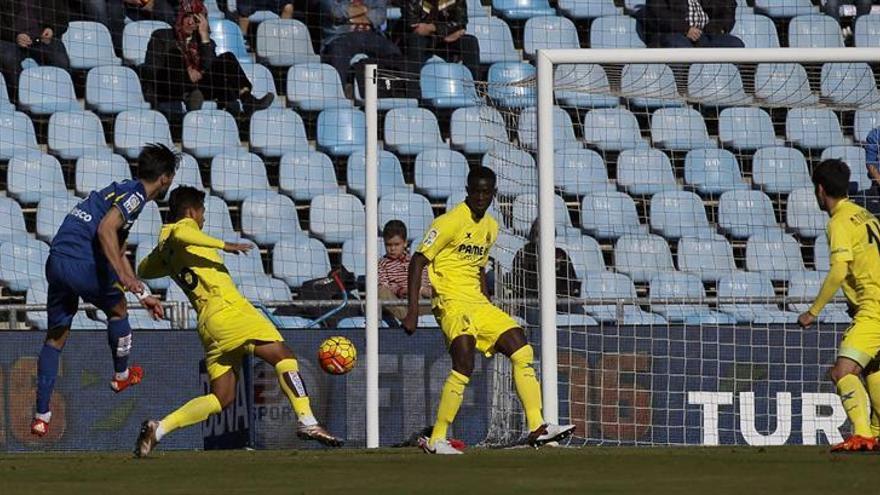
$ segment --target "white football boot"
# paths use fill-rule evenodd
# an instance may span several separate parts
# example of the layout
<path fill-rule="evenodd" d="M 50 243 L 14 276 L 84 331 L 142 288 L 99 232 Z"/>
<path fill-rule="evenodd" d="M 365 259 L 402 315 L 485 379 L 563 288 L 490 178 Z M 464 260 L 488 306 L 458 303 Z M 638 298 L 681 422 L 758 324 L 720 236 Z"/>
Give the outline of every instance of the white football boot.
<path fill-rule="evenodd" d="M 534 447 L 539 447 L 552 442 L 557 442 L 570 436 L 575 432 L 575 425 L 558 425 L 546 423 L 530 433 L 527 438 L 528 444 Z"/>
<path fill-rule="evenodd" d="M 463 452 L 451 446 L 451 444 L 445 439 L 432 442 L 426 437 L 419 437 L 419 446 L 425 453 L 441 455 L 461 455 Z"/>

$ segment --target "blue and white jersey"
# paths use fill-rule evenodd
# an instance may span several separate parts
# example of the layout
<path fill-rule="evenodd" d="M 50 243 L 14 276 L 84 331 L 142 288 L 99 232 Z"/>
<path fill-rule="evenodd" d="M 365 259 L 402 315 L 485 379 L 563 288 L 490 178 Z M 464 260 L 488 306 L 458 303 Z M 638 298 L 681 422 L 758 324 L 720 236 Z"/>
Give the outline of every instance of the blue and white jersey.
<path fill-rule="evenodd" d="M 144 207 L 147 200 L 145 189 L 139 180 L 126 180 L 121 182 L 114 182 L 102 189 L 91 192 L 87 198 L 77 204 L 65 218 L 53 239 L 51 247 L 51 254 L 97 263 L 106 262 L 97 237 L 97 229 L 104 216 L 114 205 L 120 212 L 125 222 L 119 232 L 120 241 L 124 242 L 132 225 Z"/>

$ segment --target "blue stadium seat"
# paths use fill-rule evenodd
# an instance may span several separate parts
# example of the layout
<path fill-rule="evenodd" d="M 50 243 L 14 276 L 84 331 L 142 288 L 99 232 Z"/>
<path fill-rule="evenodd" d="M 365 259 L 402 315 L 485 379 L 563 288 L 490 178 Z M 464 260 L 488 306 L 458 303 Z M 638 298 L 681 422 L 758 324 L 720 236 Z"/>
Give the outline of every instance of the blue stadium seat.
<path fill-rule="evenodd" d="M 245 199 L 241 208 L 242 233 L 253 240 L 260 246 L 272 245 L 283 239 L 294 237 L 308 236 L 301 228 L 295 204 L 289 197 L 271 191 L 267 191 L 260 194 L 254 194 Z"/>
<path fill-rule="evenodd" d="M 477 94 L 473 76 L 466 66 L 456 63 L 428 63 L 423 66 L 420 72 L 420 80 L 421 98 L 435 108 L 451 109 L 463 107 L 475 106 L 480 104 L 480 100 Z"/>
<path fill-rule="evenodd" d="M 0 159 L 7 160 L 17 154 L 33 151 L 39 151 L 39 147 L 33 125 L 29 117 L 25 114 L 20 112 L 4 111 L 0 111 Z"/>
<path fill-rule="evenodd" d="M 654 112 L 651 118 L 651 127 L 652 139 L 656 147 L 669 150 L 689 150 L 705 148 L 715 148 L 717 144 L 714 139 L 709 137 L 702 115 L 696 110 L 692 108 L 661 108 Z"/>
<path fill-rule="evenodd" d="M 830 250 L 827 237 L 824 233 L 815 239 L 814 246 L 814 258 L 815 270 L 823 272 L 828 272 L 830 268 Z"/>
<path fill-rule="evenodd" d="M 483 6 L 480 0 L 466 0 L 467 8 L 468 19 L 473 20 L 477 18 L 484 18 L 490 16 L 486 10 Z"/>
<path fill-rule="evenodd" d="M 250 146 L 255 152 L 267 157 L 280 157 L 288 152 L 297 151 L 308 151 L 309 145 L 305 128 L 302 118 L 293 110 L 278 108 L 271 108 L 254 112 L 250 120 Z"/>
<path fill-rule="evenodd" d="M 552 16 L 556 14 L 555 10 L 550 6 L 548 0 L 493 0 L 492 5 L 493 11 L 498 12 L 500 16 L 510 20 L 523 20 L 540 16 Z"/>
<path fill-rule="evenodd" d="M 572 263 L 579 278 L 584 278 L 588 272 L 592 272 L 596 271 L 601 272 L 607 270 L 601 248 L 598 242 L 592 237 L 585 235 L 579 235 L 577 236 L 557 237 L 556 242 L 557 246 L 565 251 Z"/>
<path fill-rule="evenodd" d="M 480 154 L 488 152 L 493 146 L 505 146 L 509 144 L 505 123 L 500 113 L 495 109 L 489 106 L 479 106 L 477 107 L 468 107 L 456 109 L 451 116 L 450 125 L 450 140 L 453 146 L 468 154 Z"/>
<path fill-rule="evenodd" d="M 15 105 L 10 101 L 9 96 L 8 88 L 4 77 L 0 73 L 0 113 L 7 112 L 15 112 Z"/>
<path fill-rule="evenodd" d="M 128 110 L 120 113 L 116 116 L 113 135 L 115 150 L 130 159 L 136 159 L 145 145 L 149 143 L 160 143 L 170 146 L 174 146 L 168 122 L 165 116 L 159 112 L 152 110 Z"/>
<path fill-rule="evenodd" d="M 775 295 L 771 279 L 764 274 L 753 272 L 738 272 L 722 277 L 718 284 L 718 295 L 719 299 L 733 300 L 745 298 L 765 298 L 769 300 L 773 299 Z M 797 313 L 780 310 L 775 304 L 747 303 L 732 303 L 726 302 L 718 304 L 720 310 L 733 316 L 740 323 L 773 324 L 782 324 L 795 323 L 798 317 Z"/>
<path fill-rule="evenodd" d="M 759 186 L 765 191 L 772 194 L 786 194 L 798 188 L 806 187 L 811 188 L 812 184 L 806 161 L 802 153 L 797 149 L 778 146 L 759 149 L 753 156 L 753 183 Z"/>
<path fill-rule="evenodd" d="M 567 112 L 558 106 L 554 106 L 553 113 L 554 122 L 553 131 L 554 149 L 558 150 L 572 148 L 581 148 L 582 144 L 577 139 L 571 118 Z M 527 107 L 521 111 L 518 122 L 517 134 L 520 146 L 530 150 L 537 150 L 538 143 L 537 111 L 536 107 Z"/>
<path fill-rule="evenodd" d="M 781 233 L 761 234 L 749 237 L 746 247 L 746 269 L 751 272 L 760 272 L 774 280 L 787 281 L 791 273 L 804 271 L 805 268 L 798 241 L 788 234 Z"/>
<path fill-rule="evenodd" d="M 86 102 L 88 106 L 103 114 L 116 114 L 126 110 L 147 109 L 151 106 L 145 101 L 139 78 L 133 70 L 127 67 L 111 65 L 92 68 L 88 73 L 86 81 Z"/>
<path fill-rule="evenodd" d="M 472 34 L 477 38 L 479 45 L 479 56 L 481 64 L 493 64 L 497 62 L 518 62 L 522 59 L 514 46 L 513 38 L 509 27 L 506 22 L 498 18 L 484 15 L 483 17 L 469 17 L 467 29 L 468 34 Z M 474 4 L 479 4 L 479 0 L 467 0 L 469 5 Z"/>
<path fill-rule="evenodd" d="M 222 153 L 240 149 L 240 143 L 238 129 L 235 119 L 231 114 L 222 110 L 198 110 L 189 112 L 184 116 L 183 123 L 182 142 L 184 151 L 188 152 L 198 159 L 204 159 L 211 158 Z"/>
<path fill-rule="evenodd" d="M 796 48 L 833 48 L 844 47 L 844 42 L 838 22 L 832 16 L 820 15 L 799 15 L 791 20 L 788 30 L 789 42 L 789 47 Z"/>
<path fill-rule="evenodd" d="M 235 240 L 240 237 L 233 227 L 230 212 L 227 204 L 221 198 L 211 195 L 205 196 L 205 221 L 203 229 L 209 235 L 225 240 Z"/>
<path fill-rule="evenodd" d="M 246 47 L 244 37 L 239 27 L 235 22 L 225 19 L 213 19 L 209 21 L 210 37 L 215 43 L 215 53 L 218 55 L 225 53 L 232 53 L 242 65 L 251 64 L 254 62 Z"/>
<path fill-rule="evenodd" d="M 76 198 L 69 194 L 65 193 L 57 196 L 44 196 L 40 199 L 37 207 L 36 224 L 36 237 L 50 243 L 66 215 L 76 206 L 80 199 Z"/>
<path fill-rule="evenodd" d="M 36 66 L 23 70 L 19 79 L 18 96 L 19 106 L 29 113 L 42 116 L 51 114 L 60 111 L 73 111 L 81 109 L 76 97 L 72 80 L 70 74 L 63 69 L 51 66 Z"/>
<path fill-rule="evenodd" d="M 840 159 L 846 163 L 850 168 L 850 183 L 857 183 L 857 190 L 862 191 L 869 189 L 872 185 L 872 181 L 868 175 L 867 169 L 865 148 L 860 146 L 831 146 L 823 150 L 819 160 L 835 158 Z"/>
<path fill-rule="evenodd" d="M 195 159 L 190 155 L 186 153 L 181 153 L 181 158 L 171 187 L 168 192 L 181 185 L 187 185 L 202 190 L 206 189 L 203 184 L 199 167 Z"/>
<path fill-rule="evenodd" d="M 686 299 L 700 301 L 704 301 L 707 296 L 700 278 L 692 274 L 671 272 L 657 274 L 651 278 L 649 286 L 649 298 L 653 300 Z M 651 304 L 651 309 L 662 315 L 669 323 L 675 323 L 696 325 L 713 324 L 735 324 L 736 320 L 727 314 L 711 310 L 706 304 L 689 302 L 685 303 L 663 304 Z"/>
<path fill-rule="evenodd" d="M 534 192 L 534 186 L 537 180 L 537 167 L 533 157 L 524 150 L 515 148 L 498 149 L 483 156 L 480 164 L 493 170 L 497 176 L 497 192 L 499 196 L 511 198 L 524 193 Z"/>
<path fill-rule="evenodd" d="M 354 238 L 346 240 L 342 245 L 341 260 L 342 265 L 357 277 L 365 276 L 366 272 L 366 244 L 364 236 L 355 236 Z M 380 258 L 384 255 L 384 250 L 383 241 L 380 235 L 377 241 L 377 253 Z"/>
<path fill-rule="evenodd" d="M 204 0 L 204 4 L 208 13 L 207 18 L 211 21 L 217 19 L 223 19 L 226 14 L 220 8 L 218 4 L 217 0 Z"/>
<path fill-rule="evenodd" d="M 415 160 L 414 171 L 414 183 L 417 190 L 432 200 L 444 200 L 452 194 L 465 189 L 467 175 L 469 171 L 469 166 L 465 157 L 456 151 L 445 149 L 429 149 L 418 154 Z"/>
<path fill-rule="evenodd" d="M 286 302 L 291 300 L 291 296 L 290 289 L 284 281 L 268 277 L 255 278 L 257 279 L 243 280 L 239 285 L 239 290 L 243 296 L 253 303 Z"/>
<path fill-rule="evenodd" d="M 444 148 L 449 146 L 443 141 L 440 131 L 439 124 L 436 117 L 431 111 L 424 108 L 396 108 L 386 112 L 384 124 L 384 144 L 390 149 L 401 155 L 416 155 L 422 151 L 433 148 Z"/>
<path fill-rule="evenodd" d="M 316 325 L 314 321 L 303 317 L 297 316 L 277 315 L 273 315 L 273 323 L 277 325 L 282 329 L 291 329 L 310 328 Z"/>
<path fill-rule="evenodd" d="M 378 175 L 377 179 L 378 193 L 380 197 L 400 192 L 409 193 L 409 188 L 405 182 L 401 165 L 397 157 L 393 154 L 384 150 L 378 150 Z M 366 198 L 366 159 L 364 151 L 359 150 L 349 155 L 347 163 L 347 185 L 350 192 L 361 198 Z"/>
<path fill-rule="evenodd" d="M 296 64 L 288 69 L 287 82 L 287 91 L 288 103 L 295 108 L 309 112 L 318 112 L 329 108 L 348 107 L 352 106 L 352 101 L 346 98 L 338 72 L 330 65 L 317 63 Z"/>
<path fill-rule="evenodd" d="M 684 174 L 686 183 L 695 187 L 701 195 L 717 195 L 727 191 L 750 188 L 744 181 L 736 157 L 729 151 L 721 149 L 709 149 L 691 150 L 686 156 Z"/>
<path fill-rule="evenodd" d="M 318 195 L 327 194 L 334 194 L 340 191 L 337 182 L 333 164 L 329 157 L 322 153 L 314 151 L 299 151 L 286 153 L 282 156 L 279 168 L 279 190 L 297 201 L 309 201 Z"/>
<path fill-rule="evenodd" d="M 736 107 L 732 108 L 726 108 L 719 113 L 719 138 L 723 146 L 732 148 L 738 151 L 753 151 L 763 147 L 784 145 L 784 141 L 776 137 L 774 128 L 770 117 L 765 110 L 755 107 Z"/>
<path fill-rule="evenodd" d="M 0 197 L 0 242 L 14 241 L 28 236 L 24 218 L 21 208 L 15 200 L 5 197 Z"/>
<path fill-rule="evenodd" d="M 786 222 L 789 228 L 794 230 L 801 237 L 816 237 L 825 232 L 825 225 L 829 217 L 819 207 L 812 187 L 805 187 L 793 190 L 787 199 L 786 206 Z"/>
<path fill-rule="evenodd" d="M 648 143 L 641 135 L 639 124 L 635 116 L 628 110 L 624 108 L 601 108 L 592 110 L 585 115 L 583 124 L 584 140 L 588 143 L 604 151 L 620 151 L 628 149 L 647 147 Z"/>
<path fill-rule="evenodd" d="M 614 261 L 616 271 L 626 274 L 636 283 L 646 282 L 657 274 L 675 270 L 671 252 L 666 240 L 656 235 L 648 234 L 644 235 L 625 235 L 616 240 L 614 251 Z"/>
<path fill-rule="evenodd" d="M 650 211 L 650 224 L 652 229 L 667 239 L 678 239 L 684 237 L 711 238 L 715 236 L 715 230 L 709 223 L 702 199 L 694 193 L 689 191 L 663 191 L 654 195 L 649 203 Z"/>
<path fill-rule="evenodd" d="M 44 283 L 45 277 L 45 263 L 49 253 L 49 246 L 42 241 L 25 236 L 21 236 L 14 240 L 0 243 L 0 284 L 15 292 L 23 292 L 35 284 Z"/>
<path fill-rule="evenodd" d="M 160 29 L 171 29 L 171 26 L 166 23 L 161 21 L 146 20 L 144 21 L 131 22 L 125 25 L 123 32 L 123 57 L 126 62 L 132 65 L 137 66 L 143 64 L 145 59 L 147 48 L 153 32 Z"/>
<path fill-rule="evenodd" d="M 382 197 L 378 203 L 379 226 L 380 230 L 389 221 L 395 219 L 403 221 L 406 225 L 409 240 L 422 239 L 433 221 L 434 217 L 430 202 L 425 197 L 418 194 L 407 192 L 396 192 Z"/>
<path fill-rule="evenodd" d="M 365 217 L 364 206 L 357 197 L 349 194 L 339 193 L 315 196 L 310 202 L 310 230 L 312 234 L 327 243 L 341 243 L 346 240 L 362 234 L 365 223 Z"/>
<path fill-rule="evenodd" d="M 27 289 L 26 302 L 28 304 L 46 306 L 48 298 L 48 283 L 44 280 L 34 280 L 32 285 Z M 89 319 L 84 310 L 80 310 L 75 315 L 71 324 L 71 330 L 105 330 L 106 326 L 103 323 Z M 48 330 L 48 317 L 46 311 L 29 311 L 27 314 L 27 322 L 38 330 Z"/>
<path fill-rule="evenodd" d="M 675 177 L 670 160 L 662 151 L 651 148 L 642 148 L 644 149 L 625 150 L 619 154 L 617 165 L 617 184 L 631 195 L 652 195 L 664 191 L 675 191 L 680 189 Z"/>
<path fill-rule="evenodd" d="M 116 57 L 110 32 L 107 27 L 97 22 L 83 21 L 73 21 L 68 24 L 67 29 L 62 36 L 62 41 L 66 49 L 71 68 L 76 70 L 89 69 L 100 66 L 121 64 L 121 60 Z"/>
<path fill-rule="evenodd" d="M 555 99 L 563 106 L 578 108 L 605 108 L 618 106 L 620 99 L 612 94 L 607 76 L 602 66 L 595 64 L 564 64 L 556 67 L 554 78 Z"/>
<path fill-rule="evenodd" d="M 746 48 L 779 48 L 780 46 L 778 35 L 775 25 L 771 19 L 763 15 L 745 14 L 741 14 L 736 17 L 735 23 L 731 33 L 742 41 Z"/>
<path fill-rule="evenodd" d="M 304 281 L 327 276 L 331 268 L 328 254 L 326 249 L 322 243 L 316 239 L 302 237 L 294 239 L 284 239 L 275 244 L 272 254 L 272 271 L 275 277 L 280 278 L 291 287 L 300 287 Z"/>
<path fill-rule="evenodd" d="M 71 160 L 79 158 L 85 155 L 109 151 L 100 119 L 93 113 L 89 111 L 75 111 L 73 112 L 56 112 L 49 118 L 48 135 L 48 144 L 51 151 L 62 159 Z"/>
<path fill-rule="evenodd" d="M 772 18 L 787 18 L 818 13 L 818 8 L 813 5 L 809 0 L 755 0 L 755 10 L 759 13 L 765 13 Z"/>
<path fill-rule="evenodd" d="M 724 276 L 731 274 L 737 271 L 732 248 L 729 242 L 722 235 L 711 238 L 682 237 L 678 242 L 677 253 L 679 271 L 693 273 L 700 277 L 705 282 L 715 282 Z"/>
<path fill-rule="evenodd" d="M 605 163 L 601 156 L 594 150 L 569 148 L 555 151 L 554 169 L 555 177 L 555 183 L 565 195 L 580 196 L 594 192 L 612 191 L 616 189 L 609 179 Z"/>
<path fill-rule="evenodd" d="M 788 298 L 795 300 L 811 301 L 816 298 L 824 281 L 825 274 L 820 272 L 812 271 L 793 272 L 789 277 Z M 834 323 L 845 324 L 852 320 L 847 314 L 847 305 L 843 303 L 829 303 L 823 309 L 819 316 L 819 321 L 823 323 Z M 806 312 L 812 305 L 808 302 L 794 302 L 789 304 L 790 310 L 799 313 Z M 842 300 L 843 296 L 840 290 L 834 295 Z"/>
<path fill-rule="evenodd" d="M 493 247 L 490 251 L 489 256 L 495 261 L 502 272 L 507 273 L 512 273 L 513 269 L 513 261 L 516 253 L 523 248 L 527 241 L 524 237 L 515 234 L 505 229 L 500 229 L 495 243 Z"/>
<path fill-rule="evenodd" d="M 591 19 L 604 16 L 612 16 L 622 14 L 622 9 L 615 6 L 614 2 L 610 0 L 560 0 L 557 7 L 568 17 L 574 19 Z"/>
<path fill-rule="evenodd" d="M 734 238 L 743 239 L 759 234 L 775 233 L 781 230 L 776 220 L 772 204 L 769 197 L 761 191 L 747 190 L 737 190 L 735 191 L 727 191 L 720 196 L 718 209 L 720 228 Z"/>
<path fill-rule="evenodd" d="M 310 34 L 307 27 L 301 21 L 290 19 L 275 19 L 262 22 L 257 29 L 257 48 L 256 52 L 259 59 L 265 60 L 270 66 L 279 67 L 287 67 L 295 64 L 310 63 L 320 63 L 320 57 L 315 54 Z"/>
<path fill-rule="evenodd" d="M 522 108 L 536 105 L 536 84 L 529 84 L 536 78 L 536 68 L 530 64 L 517 62 L 498 62 L 490 66 L 488 73 L 488 96 L 502 107 L 511 108 Z"/>
<path fill-rule="evenodd" d="M 145 204 L 141 212 L 131 228 L 127 240 L 128 245 L 136 246 L 145 243 L 152 246 L 156 244 L 161 227 L 163 223 L 159 208 L 155 202 L 151 201 Z"/>
<path fill-rule="evenodd" d="M 597 17 L 590 26 L 590 48 L 645 48 L 645 44 L 637 34 L 636 21 L 633 17 L 621 15 Z"/>
<path fill-rule="evenodd" d="M 232 254 L 222 253 L 223 258 L 230 275 L 237 284 L 254 280 L 259 283 L 271 278 L 265 273 L 259 249 L 252 249 L 246 253 Z"/>
<path fill-rule="evenodd" d="M 818 104 L 819 96 L 811 91 L 806 71 L 800 64 L 765 63 L 758 65 L 755 74 L 755 98 L 767 106 L 806 106 Z"/>
<path fill-rule="evenodd" d="M 880 102 L 880 93 L 877 88 L 873 72 L 867 63 L 827 63 L 822 66 L 821 79 L 821 96 L 833 103 L 839 105 L 866 107 L 872 107 Z"/>
<path fill-rule="evenodd" d="M 260 98 L 269 93 L 275 94 L 275 98 L 272 103 L 272 107 L 283 107 L 283 103 L 278 96 L 278 92 L 275 83 L 274 77 L 269 69 L 263 65 L 258 63 L 251 63 L 247 64 L 243 64 L 242 68 L 252 85 L 251 92 L 255 97 Z"/>
<path fill-rule="evenodd" d="M 581 213 L 582 225 L 587 233 L 601 240 L 612 240 L 624 235 L 643 234 L 647 233 L 647 229 L 640 223 L 635 204 L 630 196 L 624 193 L 611 191 L 585 195 L 582 201 Z"/>
<path fill-rule="evenodd" d="M 856 47 L 880 47 L 880 17 L 860 16 L 855 20 L 855 37 L 854 39 Z"/>
<path fill-rule="evenodd" d="M 842 131 L 837 117 L 830 108 L 791 108 L 788 113 L 786 119 L 786 139 L 799 147 L 807 149 L 822 149 L 832 146 L 839 146 L 849 144 Z"/>
<path fill-rule="evenodd" d="M 618 301 L 622 299 L 634 299 L 637 295 L 632 281 L 625 274 L 606 272 L 590 272 L 583 279 L 581 295 L 585 298 L 600 301 L 606 304 L 590 305 L 583 306 L 587 313 L 600 322 L 628 325 L 642 325 L 665 324 L 666 322 L 661 316 L 646 312 L 631 303 L 625 303 L 618 309 Z"/>
<path fill-rule="evenodd" d="M 232 202 L 242 201 L 255 194 L 263 193 L 269 190 L 269 184 L 265 165 L 258 155 L 241 150 L 222 153 L 214 157 L 211 163 L 210 172 L 212 191 L 227 201 Z"/>
<path fill-rule="evenodd" d="M 880 111 L 876 110 L 856 110 L 854 118 L 853 133 L 856 140 L 860 142 L 865 142 L 868 134 L 875 128 L 880 126 Z"/>
<path fill-rule="evenodd" d="M 86 155 L 76 160 L 75 177 L 75 191 L 78 196 L 85 197 L 93 191 L 99 190 L 114 182 L 119 182 L 133 178 L 128 162 L 119 155 L 108 152 Z"/>
<path fill-rule="evenodd" d="M 682 106 L 683 102 L 679 93 L 673 73 L 669 66 L 662 64 L 631 64 L 623 66 L 620 85 L 621 94 L 628 98 L 632 105 L 636 107 L 651 109 L 676 106 Z"/>
<path fill-rule="evenodd" d="M 539 49 L 580 49 L 580 44 L 577 29 L 572 21 L 568 18 L 550 15 L 551 16 L 532 17 L 526 21 L 524 29 L 524 53 L 530 57 L 534 57 Z"/>
<path fill-rule="evenodd" d="M 752 97 L 746 94 L 739 71 L 734 64 L 716 64 L 694 64 L 689 67 L 687 92 L 690 99 L 696 100 L 705 105 L 725 106 L 744 105 L 752 103 Z"/>
<path fill-rule="evenodd" d="M 362 316 L 353 316 L 340 319 L 337 323 L 338 328 L 354 329 L 358 329 L 362 330 L 366 328 L 366 318 Z M 387 323 L 380 319 L 379 322 L 379 328 L 387 328 Z M 420 324 L 419 328 L 423 328 Z"/>
<path fill-rule="evenodd" d="M 334 157 L 347 156 L 356 150 L 364 148 L 365 141 L 366 123 L 365 115 L 361 110 L 350 108 L 331 108 L 321 112 L 318 117 L 317 130 L 317 142 L 319 149 Z"/>
<path fill-rule="evenodd" d="M 54 156 L 34 150 L 18 153 L 9 159 L 7 173 L 7 193 L 22 204 L 30 204 L 37 203 L 43 196 L 64 195 L 67 191 L 61 166 Z"/>
<path fill-rule="evenodd" d="M 538 216 L 538 202 L 536 194 L 532 193 L 517 195 L 512 204 L 511 221 L 511 226 L 516 234 L 528 236 L 532 225 Z M 561 195 L 554 195 L 554 218 L 556 235 L 560 237 L 578 236 L 582 235 L 580 229 L 573 226 L 567 206 Z"/>
<path fill-rule="evenodd" d="M 135 250 L 135 263 L 134 268 L 136 269 L 138 264 L 156 247 L 155 242 L 140 242 Z M 143 279 L 143 282 L 153 291 L 167 290 L 171 282 L 170 277 L 161 277 L 163 278 L 151 279 Z"/>

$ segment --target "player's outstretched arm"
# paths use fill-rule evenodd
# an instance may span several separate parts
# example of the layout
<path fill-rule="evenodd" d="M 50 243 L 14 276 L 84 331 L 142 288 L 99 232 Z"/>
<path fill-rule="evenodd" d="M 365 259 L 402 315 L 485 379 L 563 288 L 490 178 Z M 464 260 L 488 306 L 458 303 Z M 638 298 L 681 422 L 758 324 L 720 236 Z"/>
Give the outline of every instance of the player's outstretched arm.
<path fill-rule="evenodd" d="M 805 312 L 799 316 L 798 322 L 802 327 L 806 328 L 812 325 L 822 310 L 834 296 L 841 286 L 846 276 L 848 269 L 848 263 L 839 261 L 831 263 L 830 270 L 826 276 L 822 286 L 812 306 Z"/>
<path fill-rule="evenodd" d="M 417 326 L 419 310 L 418 304 L 420 299 L 422 274 L 429 261 L 422 253 L 416 252 L 412 257 L 408 268 L 407 283 L 408 306 L 407 313 L 402 322 L 402 325 L 407 334 L 413 334 Z"/>

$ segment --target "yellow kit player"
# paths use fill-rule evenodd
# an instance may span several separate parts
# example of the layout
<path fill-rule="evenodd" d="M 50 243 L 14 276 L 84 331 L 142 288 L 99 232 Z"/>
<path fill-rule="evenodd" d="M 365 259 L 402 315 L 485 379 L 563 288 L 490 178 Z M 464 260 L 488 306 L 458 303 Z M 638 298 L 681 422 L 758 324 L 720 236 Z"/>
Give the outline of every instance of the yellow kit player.
<path fill-rule="evenodd" d="M 433 312 L 446 338 L 453 366 L 442 390 L 437 416 L 430 438 L 420 438 L 421 449 L 430 454 L 462 454 L 447 442 L 447 430 L 457 413 L 474 367 L 475 351 L 479 350 L 487 356 L 499 352 L 511 359 L 516 389 L 526 415 L 529 429 L 528 443 L 538 446 L 570 436 L 574 430 L 574 425 L 557 425 L 544 423 L 540 386 L 533 368 L 533 348 L 528 344 L 523 330 L 515 320 L 490 302 L 486 294 L 485 267 L 489 258 L 489 252 L 498 235 L 498 223 L 486 212 L 496 195 L 496 177 L 493 171 L 485 167 L 474 167 L 467 177 L 467 196 L 464 202 L 435 219 L 410 262 L 408 273 L 408 311 L 402 322 L 405 331 L 410 335 L 416 330 L 419 312 L 418 302 L 423 269 L 429 265 L 429 276 L 434 289 Z"/>
<path fill-rule="evenodd" d="M 206 366 L 211 382 L 211 393 L 193 399 L 160 421 L 144 421 L 134 452 L 137 457 L 145 457 L 165 435 L 177 429 L 201 422 L 233 402 L 235 397 L 237 367 L 245 353 L 252 353 L 275 367 L 281 388 L 289 399 L 298 419 L 297 433 L 300 438 L 314 440 L 329 446 L 339 446 L 343 443 L 319 425 L 312 412 L 304 381 L 299 373 L 297 360 L 274 325 L 239 293 L 217 249 L 236 254 L 249 252 L 253 245 L 245 243 L 228 243 L 204 234 L 201 230 L 204 224 L 204 193 L 194 188 L 183 186 L 172 191 L 169 202 L 170 222 L 162 226 L 158 246 L 138 265 L 138 276 L 149 279 L 170 276 L 186 294 L 198 315 L 198 332 L 206 353 Z"/>
<path fill-rule="evenodd" d="M 872 451 L 880 448 L 870 426 L 868 396 L 860 375 L 880 350 L 880 222 L 870 213 L 847 198 L 850 174 L 849 166 L 838 159 L 823 160 L 815 169 L 812 176 L 816 197 L 820 207 L 832 216 L 826 226 L 830 251 L 830 270 L 811 308 L 799 316 L 799 324 L 805 328 L 812 325 L 822 310 L 841 286 L 850 305 L 855 311 L 852 323 L 845 333 L 839 347 L 836 362 L 829 372 L 853 427 L 853 435 L 841 443 L 832 447 L 832 452 Z M 873 369 L 867 372 L 866 380 L 874 410 L 880 410 L 880 373 Z"/>

